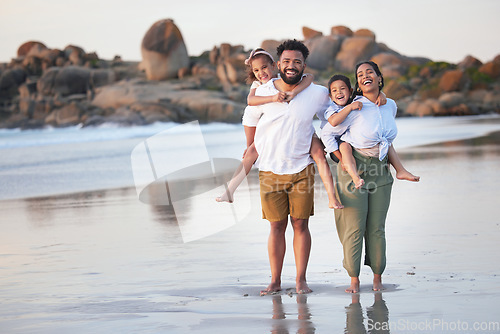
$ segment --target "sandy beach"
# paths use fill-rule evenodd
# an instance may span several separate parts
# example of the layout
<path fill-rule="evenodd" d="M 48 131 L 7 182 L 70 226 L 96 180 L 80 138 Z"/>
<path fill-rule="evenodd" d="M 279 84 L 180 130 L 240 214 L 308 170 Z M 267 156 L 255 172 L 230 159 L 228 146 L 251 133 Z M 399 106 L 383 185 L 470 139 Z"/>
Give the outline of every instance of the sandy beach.
<path fill-rule="evenodd" d="M 257 175 L 253 170 L 249 178 L 249 191 L 241 195 L 251 204 L 249 213 L 241 221 L 213 235 L 187 243 L 183 242 L 175 214 L 170 207 L 147 205 L 138 200 L 135 189 L 129 188 L 39 198 L 1 201 L 0 266 L 0 333 L 338 333 L 365 333 L 453 333 L 500 332 L 500 318 L 497 307 L 500 296 L 500 266 L 498 260 L 500 233 L 499 178 L 496 173 L 500 164 L 500 133 L 484 137 L 398 150 L 407 169 L 422 177 L 420 183 L 395 181 L 386 229 L 388 244 L 388 263 L 384 278 L 386 290 L 381 293 L 371 292 L 371 271 L 365 266 L 361 274 L 361 292 L 352 296 L 344 292 L 349 280 L 341 265 L 342 252 L 324 190 L 318 174 L 316 178 L 316 213 L 310 222 L 313 244 L 307 280 L 314 291 L 306 296 L 293 293 L 295 271 L 291 242 L 292 230 L 287 231 L 288 247 L 284 270 L 282 295 L 260 297 L 258 292 L 267 285 L 270 275 L 266 247 L 269 223 L 261 219 Z M 214 217 L 209 209 L 199 215 L 209 227 L 222 217 Z M 217 204 L 209 192 L 202 195 L 209 208 L 228 203 Z"/>

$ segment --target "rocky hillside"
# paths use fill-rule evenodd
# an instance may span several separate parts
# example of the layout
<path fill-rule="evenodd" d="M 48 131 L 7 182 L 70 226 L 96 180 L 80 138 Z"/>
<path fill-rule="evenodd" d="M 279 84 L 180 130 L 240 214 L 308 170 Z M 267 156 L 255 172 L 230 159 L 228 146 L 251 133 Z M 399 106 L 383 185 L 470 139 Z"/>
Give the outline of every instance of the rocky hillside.
<path fill-rule="evenodd" d="M 249 87 L 245 82 L 244 60 L 250 52 L 242 47 L 223 44 L 205 52 L 197 57 L 189 57 L 180 30 L 171 19 L 155 22 L 145 34 L 141 46 L 142 59 L 141 63 L 123 61 L 118 55 L 112 60 L 101 60 L 96 53 L 88 53 L 78 46 L 70 45 L 61 50 L 49 48 L 41 42 L 31 41 L 22 44 L 9 64 L 0 64 L 0 127 L 17 128 L 36 128 L 48 125 L 63 126 L 79 124 L 90 126 L 110 122 L 126 125 L 139 125 L 162 121 L 186 122 L 193 120 L 204 122 L 239 122 L 245 106 Z M 366 29 L 355 31 L 343 26 L 334 26 L 327 35 L 309 28 L 303 27 L 304 42 L 309 47 L 308 70 L 314 74 L 318 83 L 325 85 L 333 73 L 344 73 L 354 80 L 353 72 L 356 62 L 371 59 L 380 65 L 386 82 L 385 93 L 398 102 L 399 116 L 462 115 L 500 112 L 500 56 L 484 64 L 470 55 L 458 64 L 435 62 L 426 58 L 404 56 L 377 41 L 374 33 Z M 260 45 L 273 54 L 281 41 L 267 40 Z"/>

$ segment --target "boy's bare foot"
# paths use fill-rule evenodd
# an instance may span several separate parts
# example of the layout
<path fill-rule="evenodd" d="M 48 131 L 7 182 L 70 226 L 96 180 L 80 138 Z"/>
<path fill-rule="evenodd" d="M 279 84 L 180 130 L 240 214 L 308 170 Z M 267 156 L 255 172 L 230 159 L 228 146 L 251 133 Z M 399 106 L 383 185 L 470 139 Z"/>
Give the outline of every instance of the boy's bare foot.
<path fill-rule="evenodd" d="M 365 183 L 364 179 L 358 178 L 357 179 L 353 179 L 355 186 L 355 188 L 359 189 L 359 188 L 365 184 Z"/>
<path fill-rule="evenodd" d="M 309 287 L 306 281 L 300 281 L 296 283 L 296 290 L 297 294 L 307 294 L 312 292 L 312 291 Z"/>
<path fill-rule="evenodd" d="M 271 283 L 266 289 L 261 291 L 260 294 L 260 296 L 269 295 L 273 295 L 277 294 L 281 291 L 281 287 L 279 283 Z"/>
<path fill-rule="evenodd" d="M 357 293 L 359 292 L 360 282 L 358 277 L 351 277 L 351 283 L 350 287 L 345 290 L 345 292 L 350 293 Z"/>
<path fill-rule="evenodd" d="M 330 209 L 342 209 L 345 207 L 341 204 L 342 203 L 335 198 L 334 199 L 329 201 L 329 205 L 328 205 Z"/>
<path fill-rule="evenodd" d="M 373 291 L 381 291 L 385 289 L 382 283 L 382 279 L 381 275 L 375 274 L 374 273 L 373 284 Z"/>
<path fill-rule="evenodd" d="M 416 176 L 406 170 L 398 172 L 396 174 L 397 179 L 402 180 L 406 180 L 414 182 L 419 182 L 420 178 L 420 176 Z"/>
<path fill-rule="evenodd" d="M 215 199 L 218 202 L 226 202 L 233 203 L 233 199 L 232 194 L 230 194 L 227 190 L 225 193 Z"/>

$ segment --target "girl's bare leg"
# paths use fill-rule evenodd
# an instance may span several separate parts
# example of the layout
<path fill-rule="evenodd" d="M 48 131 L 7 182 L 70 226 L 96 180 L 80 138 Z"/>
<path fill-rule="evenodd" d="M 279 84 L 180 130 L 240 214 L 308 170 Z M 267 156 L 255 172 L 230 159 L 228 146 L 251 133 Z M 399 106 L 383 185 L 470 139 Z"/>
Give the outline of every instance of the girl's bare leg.
<path fill-rule="evenodd" d="M 352 179 L 356 188 L 360 188 L 365 183 L 364 180 L 359 177 L 355 160 L 352 154 L 352 148 L 350 144 L 345 142 L 342 142 L 339 147 L 343 159 L 342 162 L 344 166 L 346 171 L 348 172 Z"/>
<path fill-rule="evenodd" d="M 417 182 L 420 180 L 420 176 L 416 176 L 411 173 L 405 169 L 401 161 L 400 160 L 398 155 L 393 146 L 392 144 L 389 148 L 388 155 L 388 159 L 391 164 L 395 169 L 396 171 L 396 175 L 397 179 L 404 180 L 412 181 L 413 182 Z"/>
<path fill-rule="evenodd" d="M 247 148 L 244 158 L 228 184 L 227 190 L 220 196 L 216 198 L 216 202 L 226 202 L 233 203 L 233 195 L 237 188 L 248 174 L 251 170 L 252 166 L 258 157 L 258 154 L 255 148 L 254 143 Z"/>
<path fill-rule="evenodd" d="M 340 201 L 336 198 L 335 193 L 335 189 L 331 172 L 330 167 L 326 159 L 323 145 L 318 137 L 313 136 L 311 144 L 310 153 L 312 157 L 316 163 L 318 170 L 320 176 L 325 186 L 329 201 L 329 208 L 339 209 L 344 208 Z"/>

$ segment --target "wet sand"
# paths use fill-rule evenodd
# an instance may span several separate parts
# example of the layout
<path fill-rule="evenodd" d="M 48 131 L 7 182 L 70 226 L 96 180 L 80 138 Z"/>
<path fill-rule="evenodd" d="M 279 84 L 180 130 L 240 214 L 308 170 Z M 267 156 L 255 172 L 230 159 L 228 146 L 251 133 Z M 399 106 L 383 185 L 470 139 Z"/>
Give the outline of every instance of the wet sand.
<path fill-rule="evenodd" d="M 1 202 L 0 237 L 0 333 L 13 333 L 294 333 L 359 333 L 373 329 L 394 333 L 407 332 L 500 332 L 500 319 L 497 306 L 500 295 L 500 266 L 498 260 L 500 233 L 499 178 L 496 173 L 500 164 L 500 137 L 499 133 L 485 137 L 421 147 L 398 150 L 407 168 L 421 177 L 421 183 L 395 182 L 386 230 L 388 243 L 388 265 L 383 279 L 387 289 L 381 293 L 371 292 L 371 271 L 365 266 L 361 274 L 361 293 L 354 295 L 343 293 L 349 280 L 341 265 L 342 253 L 334 225 L 333 212 L 327 208 L 327 198 L 318 175 L 316 187 L 316 214 L 310 222 L 313 244 L 307 279 L 314 292 L 308 295 L 293 294 L 295 270 L 291 243 L 292 231 L 287 231 L 288 248 L 283 275 L 283 291 L 280 295 L 259 297 L 259 291 L 269 283 L 269 268 L 266 250 L 268 223 L 261 219 L 258 186 L 255 170 L 249 177 L 250 192 L 242 195 L 252 204 L 249 214 L 236 224 L 214 235 L 183 244 L 175 212 L 170 207 L 146 205 L 138 200 L 135 189 L 121 189 L 42 198 Z M 201 215 L 209 226 L 226 217 L 213 217 L 210 206 Z M 215 209 L 217 204 L 210 193 L 201 196 Z M 192 202 L 193 214 L 197 206 Z"/>

